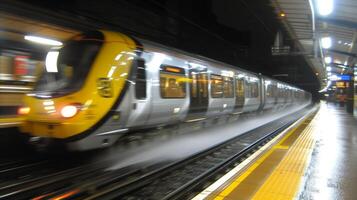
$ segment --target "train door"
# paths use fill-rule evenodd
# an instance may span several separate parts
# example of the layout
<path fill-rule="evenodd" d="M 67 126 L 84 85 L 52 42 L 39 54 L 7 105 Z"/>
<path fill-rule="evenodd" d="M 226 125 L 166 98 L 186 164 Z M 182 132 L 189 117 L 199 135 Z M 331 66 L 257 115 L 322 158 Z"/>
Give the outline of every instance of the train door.
<path fill-rule="evenodd" d="M 189 78 L 191 79 L 190 84 L 190 102 L 188 116 L 188 120 L 193 120 L 203 118 L 207 115 L 206 114 L 208 107 L 209 102 L 208 95 L 208 81 L 207 68 L 195 68 L 191 66 L 190 65 L 189 74 Z"/>
<path fill-rule="evenodd" d="M 130 103 L 131 103 L 128 109 L 130 109 L 130 115 L 128 121 L 128 126 L 144 126 L 147 121 L 148 116 L 149 118 L 150 106 L 147 94 L 147 72 L 145 62 L 145 60 L 141 58 L 136 58 L 133 62 L 133 81 L 135 81 L 133 93 L 133 98 L 132 98 Z"/>
<path fill-rule="evenodd" d="M 266 101 L 266 90 L 264 78 L 260 75 L 259 76 L 259 85 L 258 87 L 260 92 L 259 93 L 260 97 L 259 95 L 260 101 L 260 105 L 258 109 L 258 111 L 264 110 L 262 109 L 264 108 Z"/>
<path fill-rule="evenodd" d="M 235 92 L 236 96 L 235 101 L 235 106 L 234 113 L 238 113 L 242 112 L 245 100 L 244 80 L 244 77 L 236 77 L 235 82 Z"/>

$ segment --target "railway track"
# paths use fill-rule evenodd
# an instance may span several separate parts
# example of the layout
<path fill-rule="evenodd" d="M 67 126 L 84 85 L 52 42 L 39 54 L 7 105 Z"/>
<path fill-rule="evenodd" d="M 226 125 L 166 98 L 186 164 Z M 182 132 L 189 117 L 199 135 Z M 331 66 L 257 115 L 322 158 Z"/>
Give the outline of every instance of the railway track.
<path fill-rule="evenodd" d="M 61 167 L 53 169 L 53 165 L 64 160 L 40 161 L 19 166 L 13 163 L 8 165 L 2 163 L 0 170 L 0 180 L 4 178 L 0 186 L 0 198 L 9 199 L 36 199 L 34 200 L 46 199 L 116 199 L 120 197 L 120 199 L 181 199 L 189 197 L 217 178 L 227 170 L 233 167 L 288 126 L 304 115 L 303 111 L 299 113 L 282 118 L 262 126 L 230 140 L 219 144 L 207 150 L 202 151 L 183 159 L 176 161 L 161 163 L 147 163 L 144 165 L 134 165 L 116 170 L 107 170 L 110 165 L 110 160 L 68 167 Z M 28 171 L 37 167 L 41 168 L 51 166 L 53 170 L 46 170 L 39 173 L 37 172 L 27 175 Z M 20 174 L 25 177 L 20 178 L 12 177 Z M 6 166 L 11 166 L 14 168 L 6 168 Z"/>

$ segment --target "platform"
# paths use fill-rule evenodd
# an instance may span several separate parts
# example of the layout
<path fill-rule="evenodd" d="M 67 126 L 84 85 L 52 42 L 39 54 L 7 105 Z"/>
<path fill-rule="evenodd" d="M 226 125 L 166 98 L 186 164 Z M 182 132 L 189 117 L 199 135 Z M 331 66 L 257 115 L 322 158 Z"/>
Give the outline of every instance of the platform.
<path fill-rule="evenodd" d="M 253 154 L 247 159 L 195 197 L 194 200 L 203 199 L 228 200 L 251 199 L 317 199 L 355 199 L 357 195 L 354 185 L 357 181 L 357 175 L 355 172 L 357 168 L 357 121 L 353 116 L 346 113 L 345 109 L 331 104 L 327 104 L 323 102 L 318 110 L 298 121 L 259 150 Z"/>

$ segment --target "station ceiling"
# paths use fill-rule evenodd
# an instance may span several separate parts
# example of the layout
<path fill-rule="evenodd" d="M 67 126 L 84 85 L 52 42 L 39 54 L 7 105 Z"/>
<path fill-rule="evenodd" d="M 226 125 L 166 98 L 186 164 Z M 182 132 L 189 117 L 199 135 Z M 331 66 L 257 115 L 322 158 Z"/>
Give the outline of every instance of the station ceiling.
<path fill-rule="evenodd" d="M 38 21 L 34 21 L 30 19 L 25 19 L 2 13 L 0 13 L 0 38 L 3 40 L 22 42 L 24 41 L 24 36 L 29 34 L 31 35 L 40 36 L 48 38 L 53 38 L 62 41 L 66 40 L 78 32 L 70 29 L 57 26 L 44 23 L 39 23 Z"/>
<path fill-rule="evenodd" d="M 335 0 L 333 4 L 333 12 L 327 16 L 320 15 L 317 9 L 316 2 L 315 0 L 308 0 L 304 1 L 298 0 L 271 0 L 272 4 L 278 16 L 280 16 L 282 22 L 294 41 L 299 47 L 300 54 L 304 55 L 305 59 L 318 76 L 321 83 L 326 84 L 328 80 L 328 72 L 326 69 L 327 66 L 334 67 L 334 64 L 341 64 L 347 66 L 356 66 L 357 40 L 357 1 L 353 0 Z M 321 45 L 321 38 L 329 36 L 332 40 L 332 46 L 328 49 L 323 49 Z M 331 57 L 332 61 L 331 65 L 325 62 L 325 57 Z"/>

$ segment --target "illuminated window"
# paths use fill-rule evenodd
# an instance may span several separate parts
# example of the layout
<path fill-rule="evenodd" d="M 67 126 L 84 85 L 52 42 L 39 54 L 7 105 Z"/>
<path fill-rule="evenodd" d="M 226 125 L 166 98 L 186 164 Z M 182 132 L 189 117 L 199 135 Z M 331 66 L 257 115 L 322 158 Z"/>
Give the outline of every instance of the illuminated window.
<path fill-rule="evenodd" d="M 239 98 L 244 97 L 244 80 L 242 79 L 237 79 L 236 82 L 236 96 Z"/>
<path fill-rule="evenodd" d="M 188 80 L 185 75 L 184 70 L 184 69 L 176 67 L 170 66 L 161 66 L 160 77 L 160 93 L 162 98 L 185 98 L 186 96 L 186 84 Z"/>
<path fill-rule="evenodd" d="M 222 76 L 213 74 L 210 75 L 211 83 L 211 94 L 212 98 L 222 98 L 223 96 L 223 80 Z"/>
<path fill-rule="evenodd" d="M 199 78 L 198 82 L 200 91 L 202 95 L 202 97 L 207 98 L 208 96 L 208 82 L 207 80 L 208 78 L 206 73 L 201 73 L 199 74 Z"/>
<path fill-rule="evenodd" d="M 191 96 L 193 97 L 197 97 L 197 84 L 198 86 L 197 81 L 198 83 L 197 79 L 197 75 L 193 73 L 192 74 L 192 79 L 191 86 L 192 84 L 191 89 Z"/>
<path fill-rule="evenodd" d="M 233 80 L 233 78 L 229 77 L 223 77 L 224 82 L 223 83 L 223 89 L 224 97 L 227 98 L 233 98 L 234 96 Z"/>

